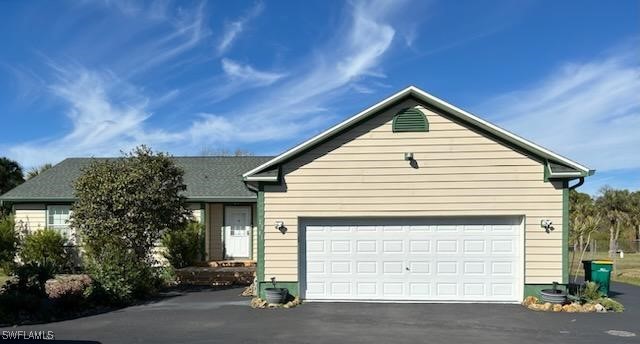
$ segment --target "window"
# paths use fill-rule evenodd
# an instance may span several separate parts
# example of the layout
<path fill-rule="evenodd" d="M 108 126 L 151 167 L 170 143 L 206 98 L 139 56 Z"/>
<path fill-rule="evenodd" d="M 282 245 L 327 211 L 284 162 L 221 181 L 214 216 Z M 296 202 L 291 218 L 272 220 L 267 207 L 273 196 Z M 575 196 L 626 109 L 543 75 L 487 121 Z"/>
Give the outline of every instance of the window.
<path fill-rule="evenodd" d="M 64 238 L 71 241 L 74 239 L 71 231 L 69 227 L 70 206 L 62 205 L 58 205 L 54 206 L 47 206 L 47 227 L 54 230 L 58 231 Z"/>
<path fill-rule="evenodd" d="M 427 120 L 425 115 L 420 110 L 413 108 L 407 108 L 402 110 L 401 110 L 394 116 L 392 126 L 394 132 L 427 132 L 429 129 Z"/>

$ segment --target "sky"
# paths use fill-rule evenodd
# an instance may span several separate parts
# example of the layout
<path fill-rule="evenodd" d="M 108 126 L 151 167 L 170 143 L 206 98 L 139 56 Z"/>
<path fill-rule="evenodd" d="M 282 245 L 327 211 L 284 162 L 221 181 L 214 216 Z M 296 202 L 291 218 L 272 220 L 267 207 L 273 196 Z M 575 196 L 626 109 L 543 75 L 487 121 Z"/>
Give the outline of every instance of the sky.
<path fill-rule="evenodd" d="M 640 190 L 640 1 L 499 1 L 407 1 L 168 1 L 55 1 L 0 1 L 0 154 L 19 161 L 25 169 L 75 156 L 115 156 L 140 144 L 176 155 L 198 155 L 205 151 L 244 149 L 262 155 L 276 155 L 411 84 L 545 147 L 597 170 L 579 190 L 595 194 L 603 185 Z"/>

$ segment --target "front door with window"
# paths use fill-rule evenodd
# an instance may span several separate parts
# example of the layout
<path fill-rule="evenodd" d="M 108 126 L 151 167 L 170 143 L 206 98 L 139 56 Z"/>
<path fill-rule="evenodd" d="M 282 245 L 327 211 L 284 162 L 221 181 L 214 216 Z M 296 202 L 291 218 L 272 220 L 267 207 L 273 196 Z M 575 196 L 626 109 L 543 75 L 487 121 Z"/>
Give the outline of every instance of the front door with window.
<path fill-rule="evenodd" d="M 243 206 L 227 206 L 225 209 L 225 235 L 224 239 L 225 251 L 225 259 L 229 259 L 250 258 L 251 231 L 252 227 L 251 222 L 251 207 Z"/>

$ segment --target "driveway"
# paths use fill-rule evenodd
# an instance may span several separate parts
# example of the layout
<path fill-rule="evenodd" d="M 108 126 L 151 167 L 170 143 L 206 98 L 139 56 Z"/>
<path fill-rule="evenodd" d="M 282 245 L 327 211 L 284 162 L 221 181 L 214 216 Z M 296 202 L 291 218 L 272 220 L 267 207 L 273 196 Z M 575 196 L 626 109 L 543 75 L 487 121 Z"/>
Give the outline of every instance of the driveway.
<path fill-rule="evenodd" d="M 248 305 L 250 299 L 237 296 L 242 289 L 177 293 L 157 302 L 79 319 L 40 325 L 11 328 L 1 330 L 53 331 L 57 340 L 70 340 L 74 343 L 219 343 L 381 343 L 492 343 L 537 343 L 640 343 L 640 288 L 623 284 L 613 284 L 613 291 L 620 293 L 618 299 L 625 304 L 627 312 L 619 314 L 609 313 L 605 314 L 545 313 L 529 311 L 518 305 L 461 304 L 308 303 L 291 310 L 253 310 Z M 635 332 L 636 337 L 621 337 L 608 334 L 609 330 Z"/>

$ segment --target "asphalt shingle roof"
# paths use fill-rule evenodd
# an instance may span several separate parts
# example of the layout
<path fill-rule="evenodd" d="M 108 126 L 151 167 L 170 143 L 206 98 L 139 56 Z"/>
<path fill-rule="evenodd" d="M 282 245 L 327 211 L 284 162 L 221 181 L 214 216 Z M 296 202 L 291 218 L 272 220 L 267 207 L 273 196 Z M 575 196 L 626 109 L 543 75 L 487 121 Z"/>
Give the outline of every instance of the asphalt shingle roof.
<path fill-rule="evenodd" d="M 245 157 L 173 157 L 174 161 L 185 171 L 184 179 L 187 189 L 184 194 L 188 199 L 201 201 L 214 200 L 253 199 L 256 195 L 246 187 L 242 178 L 242 174 L 264 163 L 272 158 L 267 156 L 249 156 Z M 1 201 L 56 201 L 70 201 L 74 199 L 73 182 L 91 162 L 93 158 L 69 158 L 0 196 Z"/>

